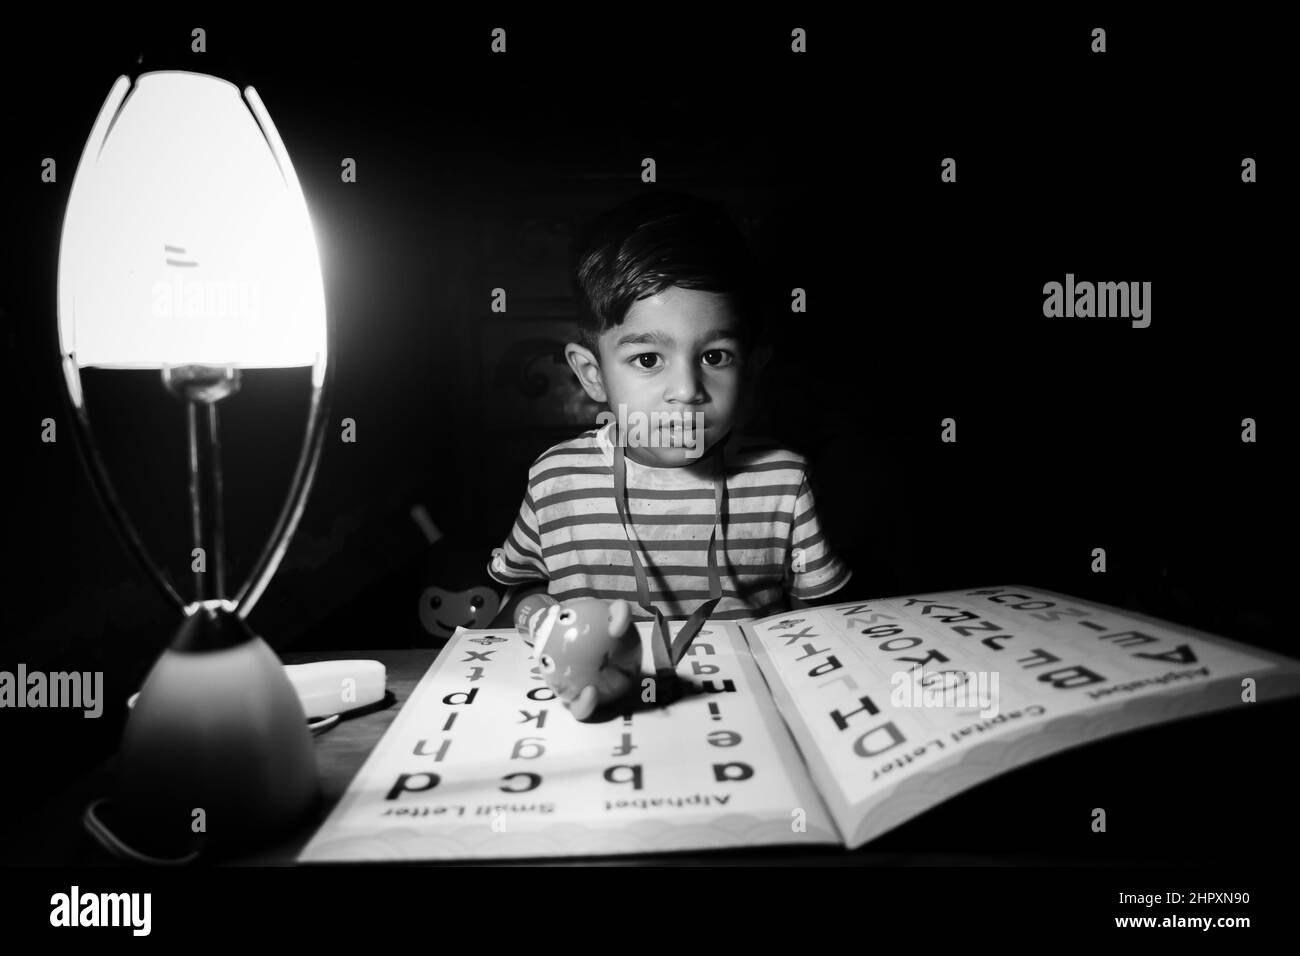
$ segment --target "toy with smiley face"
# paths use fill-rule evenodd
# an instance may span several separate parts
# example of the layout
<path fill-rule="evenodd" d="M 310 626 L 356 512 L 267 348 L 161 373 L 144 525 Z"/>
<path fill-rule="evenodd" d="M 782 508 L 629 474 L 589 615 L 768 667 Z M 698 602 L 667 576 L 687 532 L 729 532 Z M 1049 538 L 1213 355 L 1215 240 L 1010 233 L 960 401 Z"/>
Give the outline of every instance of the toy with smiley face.
<path fill-rule="evenodd" d="M 437 586 L 425 587 L 420 594 L 418 611 L 421 624 L 425 632 L 440 642 L 445 642 L 458 626 L 469 628 L 486 628 L 497 614 L 500 604 L 500 597 L 495 589 L 483 584 L 462 590 L 452 590 Z"/>
<path fill-rule="evenodd" d="M 419 570 L 418 620 L 420 625 L 419 645 L 442 647 L 458 627 L 477 629 L 487 628 L 501 609 L 502 594 L 498 586 L 479 565 L 480 542 L 459 543 L 446 539 L 423 505 L 417 504 L 411 508 L 411 518 L 421 530 L 430 546 L 423 558 Z"/>
<path fill-rule="evenodd" d="M 623 599 L 608 601 L 596 598 L 580 598 L 558 602 L 545 594 L 529 596 L 516 611 L 516 625 L 531 638 L 540 676 L 578 721 L 590 720 L 600 706 L 622 698 L 636 683 L 640 673 L 642 650 L 639 632 L 631 623 L 629 604 Z"/>

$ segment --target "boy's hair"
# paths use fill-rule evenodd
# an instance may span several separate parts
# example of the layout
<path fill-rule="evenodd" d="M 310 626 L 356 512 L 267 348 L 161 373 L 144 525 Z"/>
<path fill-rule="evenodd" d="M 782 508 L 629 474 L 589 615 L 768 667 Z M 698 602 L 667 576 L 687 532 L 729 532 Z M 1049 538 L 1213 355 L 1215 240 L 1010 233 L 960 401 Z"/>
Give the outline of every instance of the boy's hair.
<path fill-rule="evenodd" d="M 621 324 L 633 303 L 673 287 L 727 294 L 741 322 L 744 347 L 749 348 L 763 339 L 766 325 L 757 264 L 739 230 L 721 204 L 677 192 L 656 190 L 636 196 L 605 212 L 575 239 L 572 278 L 579 311 L 578 342 L 598 355 L 598 335 Z"/>

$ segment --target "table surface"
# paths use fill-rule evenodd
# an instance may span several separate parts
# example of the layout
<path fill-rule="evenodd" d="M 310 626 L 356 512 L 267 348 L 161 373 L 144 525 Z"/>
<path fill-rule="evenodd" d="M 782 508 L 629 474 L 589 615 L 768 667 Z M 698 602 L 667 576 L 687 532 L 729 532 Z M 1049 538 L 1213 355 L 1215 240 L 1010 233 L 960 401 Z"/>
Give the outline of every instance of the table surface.
<path fill-rule="evenodd" d="M 383 735 L 439 652 L 433 649 L 363 650 L 282 653 L 284 664 L 331 659 L 376 659 L 387 667 L 388 705 L 345 719 L 315 737 L 322 796 L 315 813 L 300 828 L 254 854 L 231 859 L 223 865 L 293 865 L 302 847 L 337 803 L 375 745 Z M 884 851 L 869 844 L 854 851 L 831 846 L 813 848 L 777 847 L 523 861 L 539 865 L 821 865 L 1095 865 L 1103 861 L 1063 858 L 1061 854 L 913 853 Z M 110 757 L 20 824 L 5 851 L 6 862 L 24 865 L 90 866 L 121 865 L 83 830 L 82 815 L 88 803 L 113 791 L 115 759 Z M 451 865 L 494 865 L 504 861 L 463 861 Z M 1107 863 L 1123 865 L 1126 861 L 1108 859 Z"/>

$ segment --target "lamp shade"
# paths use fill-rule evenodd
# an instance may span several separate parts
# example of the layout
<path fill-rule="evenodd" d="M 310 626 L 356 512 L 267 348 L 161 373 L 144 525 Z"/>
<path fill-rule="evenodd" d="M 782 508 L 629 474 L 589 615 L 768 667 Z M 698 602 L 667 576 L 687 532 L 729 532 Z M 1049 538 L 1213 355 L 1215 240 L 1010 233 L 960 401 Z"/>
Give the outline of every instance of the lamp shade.
<path fill-rule="evenodd" d="M 252 86 L 243 93 L 224 79 L 189 72 L 161 71 L 116 80 L 93 126 L 72 185 L 61 236 L 57 302 L 61 351 L 80 367 L 151 369 L 187 365 L 233 366 L 241 368 L 323 366 L 327 346 L 323 284 L 314 234 L 303 194 L 280 136 Z"/>

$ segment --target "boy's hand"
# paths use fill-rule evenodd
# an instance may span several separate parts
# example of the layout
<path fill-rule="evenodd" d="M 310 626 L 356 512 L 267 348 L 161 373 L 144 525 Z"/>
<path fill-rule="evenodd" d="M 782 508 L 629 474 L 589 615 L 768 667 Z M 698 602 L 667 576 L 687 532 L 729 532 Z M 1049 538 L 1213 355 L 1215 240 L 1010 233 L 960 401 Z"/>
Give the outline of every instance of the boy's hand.
<path fill-rule="evenodd" d="M 535 584 L 515 586 L 507 591 L 500 610 L 489 626 L 492 629 L 507 629 L 514 626 L 514 617 L 517 606 L 528 596 L 539 593 L 547 593 L 547 583 L 539 582 Z"/>
<path fill-rule="evenodd" d="M 789 596 L 790 609 L 795 610 L 803 608 L 831 605 L 844 602 L 843 588 L 819 598 L 801 599 L 793 595 Z"/>

